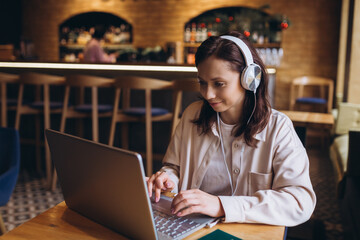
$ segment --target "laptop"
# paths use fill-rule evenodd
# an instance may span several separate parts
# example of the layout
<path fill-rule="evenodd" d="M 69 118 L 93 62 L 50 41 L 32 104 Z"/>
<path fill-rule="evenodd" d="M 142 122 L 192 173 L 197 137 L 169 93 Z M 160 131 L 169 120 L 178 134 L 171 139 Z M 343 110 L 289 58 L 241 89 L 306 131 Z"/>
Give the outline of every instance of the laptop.
<path fill-rule="evenodd" d="M 178 217 L 171 214 L 170 207 L 172 199 L 162 195 L 160 200 L 157 204 L 148 196 L 142 159 L 140 154 L 87 140 L 52 130 L 46 128 L 45 133 L 50 148 L 51 156 L 55 166 L 65 202 L 69 208 L 92 220 L 105 226 L 131 239 L 181 239 L 213 222 L 214 218 L 198 214 L 182 217 Z"/>

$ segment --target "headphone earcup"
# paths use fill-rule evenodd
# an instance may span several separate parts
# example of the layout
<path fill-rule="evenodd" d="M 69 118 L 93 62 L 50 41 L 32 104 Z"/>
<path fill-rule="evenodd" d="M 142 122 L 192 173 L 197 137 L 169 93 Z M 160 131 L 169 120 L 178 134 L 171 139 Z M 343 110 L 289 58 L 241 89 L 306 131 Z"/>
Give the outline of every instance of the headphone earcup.
<path fill-rule="evenodd" d="M 257 87 L 260 85 L 261 77 L 261 69 L 259 65 L 255 64 L 251 64 L 244 69 L 241 75 L 241 85 L 247 90 L 251 91 L 256 92 Z"/>

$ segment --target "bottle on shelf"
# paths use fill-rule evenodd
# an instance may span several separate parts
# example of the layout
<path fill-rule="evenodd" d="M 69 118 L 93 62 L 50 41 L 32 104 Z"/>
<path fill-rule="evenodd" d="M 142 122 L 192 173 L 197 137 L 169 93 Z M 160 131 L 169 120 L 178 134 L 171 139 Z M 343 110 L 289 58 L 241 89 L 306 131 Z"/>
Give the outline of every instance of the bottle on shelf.
<path fill-rule="evenodd" d="M 208 24 L 207 31 L 207 37 L 209 37 L 213 35 L 212 24 L 210 24 L 212 23 Z"/>
<path fill-rule="evenodd" d="M 190 41 L 191 43 L 195 43 L 196 41 L 196 34 L 197 30 L 196 27 L 196 23 L 192 23 L 191 33 L 190 37 Z"/>
<path fill-rule="evenodd" d="M 191 47 L 187 49 L 187 53 L 185 55 L 186 57 L 185 62 L 188 64 L 193 64 L 191 65 L 195 64 L 195 55 L 196 49 L 192 47 Z"/>
<path fill-rule="evenodd" d="M 190 25 L 186 25 L 185 31 L 184 34 L 184 42 L 189 43 L 191 38 L 191 30 Z"/>
<path fill-rule="evenodd" d="M 207 31 L 208 33 L 206 26 L 205 22 L 204 24 L 203 22 L 201 25 L 201 41 L 199 42 L 202 42 L 206 40 L 207 38 Z"/>
<path fill-rule="evenodd" d="M 199 24 L 198 23 L 196 32 L 195 41 L 197 43 L 202 42 L 202 26 L 203 25 Z"/>

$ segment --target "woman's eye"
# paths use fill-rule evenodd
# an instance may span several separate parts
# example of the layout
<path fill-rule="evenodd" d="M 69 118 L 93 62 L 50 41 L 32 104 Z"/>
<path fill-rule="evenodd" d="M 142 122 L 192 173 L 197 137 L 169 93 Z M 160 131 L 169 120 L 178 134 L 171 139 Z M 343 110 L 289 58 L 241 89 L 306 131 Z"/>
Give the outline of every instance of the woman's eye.
<path fill-rule="evenodd" d="M 206 84 L 206 82 L 204 81 L 199 80 L 200 87 L 201 86 L 207 85 Z"/>
<path fill-rule="evenodd" d="M 215 82 L 215 86 L 218 87 L 223 87 L 225 84 L 226 83 L 220 82 Z"/>

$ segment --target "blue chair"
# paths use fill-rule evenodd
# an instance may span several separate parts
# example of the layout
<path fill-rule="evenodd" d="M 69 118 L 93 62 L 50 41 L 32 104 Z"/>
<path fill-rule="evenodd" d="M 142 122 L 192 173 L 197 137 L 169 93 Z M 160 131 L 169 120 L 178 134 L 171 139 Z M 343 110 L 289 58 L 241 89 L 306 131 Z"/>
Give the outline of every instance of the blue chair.
<path fill-rule="evenodd" d="M 290 110 L 303 110 L 304 108 L 308 111 L 322 112 L 329 113 L 331 112 L 333 101 L 334 83 L 332 79 L 314 76 L 303 76 L 294 79 L 291 84 L 290 101 Z"/>
<path fill-rule="evenodd" d="M 0 128 L 0 206 L 6 205 L 9 200 L 14 188 L 17 181 L 19 171 L 20 163 L 20 150 L 19 135 L 17 130 L 10 128 Z M 4 234 L 6 230 L 0 213 L 0 235 Z"/>

